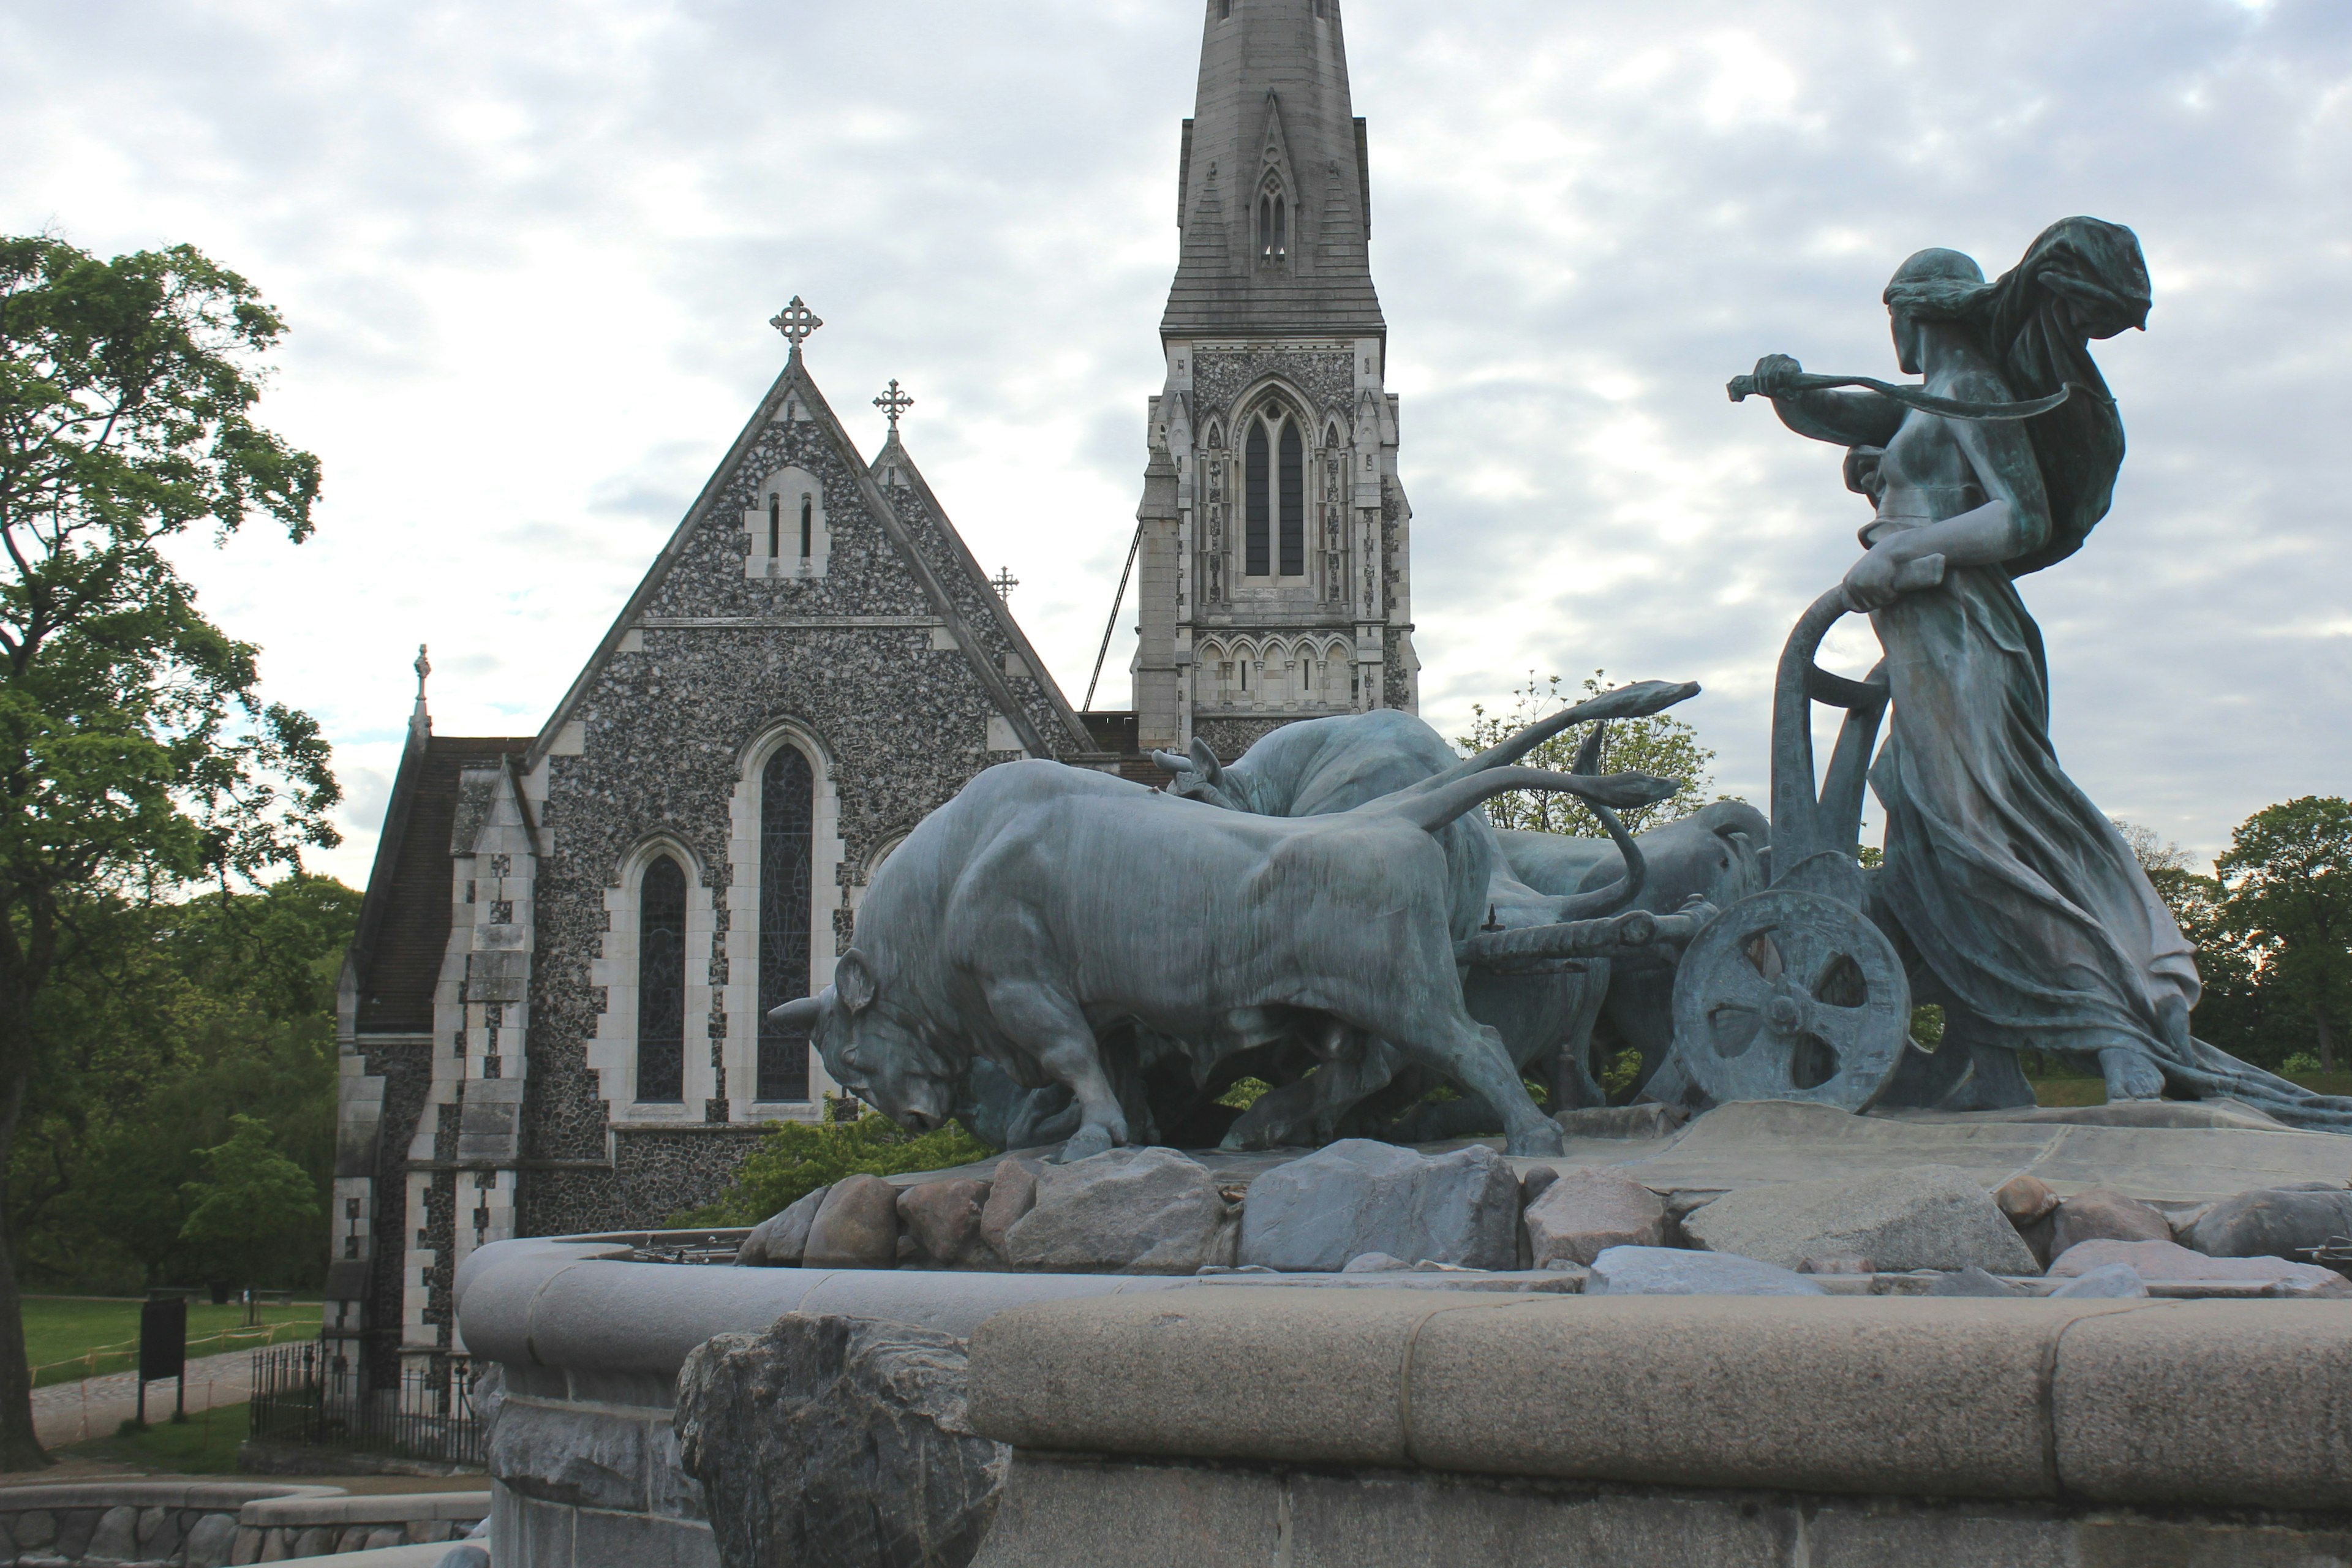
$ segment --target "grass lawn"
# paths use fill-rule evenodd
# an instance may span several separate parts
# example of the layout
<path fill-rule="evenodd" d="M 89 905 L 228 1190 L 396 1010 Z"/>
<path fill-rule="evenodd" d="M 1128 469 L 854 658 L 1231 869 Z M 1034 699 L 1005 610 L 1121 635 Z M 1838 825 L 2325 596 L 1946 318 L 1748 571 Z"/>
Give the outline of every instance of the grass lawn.
<path fill-rule="evenodd" d="M 2107 1102 L 2103 1079 L 2096 1077 L 2052 1078 L 2032 1080 L 2038 1104 L 2046 1107 L 2072 1107 L 2102 1105 Z M 2294 1075 L 2292 1080 L 2316 1092 L 2332 1095 L 2352 1094 L 2352 1073 Z"/>
<path fill-rule="evenodd" d="M 170 1389 L 164 1388 L 161 1419 L 152 1418 L 157 1407 L 151 1396 L 151 1423 L 146 1429 L 130 1436 L 118 1435 L 60 1449 L 58 1454 L 129 1465 L 151 1471 L 181 1474 L 234 1474 L 237 1446 L 247 1434 L 248 1405 L 241 1402 L 191 1414 L 184 1424 L 169 1421 Z"/>
<path fill-rule="evenodd" d="M 28 1363 L 36 1369 L 37 1385 L 129 1370 L 135 1365 L 141 1300 L 100 1300 L 28 1296 L 22 1300 Z M 315 1301 L 258 1308 L 259 1326 L 247 1330 L 244 1306 L 190 1302 L 188 1311 L 188 1354 L 193 1357 L 291 1340 L 315 1338 L 320 1326 L 321 1304 Z M 104 1350 L 93 1363 L 87 1358 L 92 1350 Z"/>

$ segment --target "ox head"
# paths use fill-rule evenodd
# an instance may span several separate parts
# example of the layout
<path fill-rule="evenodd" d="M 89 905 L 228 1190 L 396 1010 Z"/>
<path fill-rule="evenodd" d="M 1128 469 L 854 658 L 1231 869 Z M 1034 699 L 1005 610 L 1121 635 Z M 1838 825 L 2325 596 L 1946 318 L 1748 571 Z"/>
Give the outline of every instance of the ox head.
<path fill-rule="evenodd" d="M 1226 787 L 1223 770 L 1213 748 L 1203 739 L 1195 736 L 1186 754 L 1154 749 L 1151 754 L 1156 763 L 1172 775 L 1166 787 L 1167 793 L 1234 810 L 1247 809 L 1237 796 Z"/>
<path fill-rule="evenodd" d="M 912 1131 L 929 1131 L 944 1124 L 952 1114 L 968 1062 L 933 1042 L 928 1031 L 890 1004 L 873 961 L 854 947 L 837 960 L 834 983 L 816 995 L 790 1002 L 770 1011 L 769 1018 L 788 1033 L 806 1033 L 818 1050 L 828 1073 L 846 1089 Z"/>

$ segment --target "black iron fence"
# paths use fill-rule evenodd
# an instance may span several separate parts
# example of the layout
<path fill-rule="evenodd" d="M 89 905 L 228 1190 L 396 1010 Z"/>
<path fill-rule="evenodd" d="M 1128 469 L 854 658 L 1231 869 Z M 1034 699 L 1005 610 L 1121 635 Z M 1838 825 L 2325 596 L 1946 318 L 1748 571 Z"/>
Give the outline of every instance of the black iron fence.
<path fill-rule="evenodd" d="M 396 1455 L 470 1466 L 484 1462 L 483 1433 L 469 1398 L 474 1374 L 468 1356 L 434 1352 L 404 1358 L 396 1387 L 368 1386 L 354 1353 L 337 1342 L 309 1342 L 255 1351 L 248 1436 L 257 1440 L 321 1448 Z"/>

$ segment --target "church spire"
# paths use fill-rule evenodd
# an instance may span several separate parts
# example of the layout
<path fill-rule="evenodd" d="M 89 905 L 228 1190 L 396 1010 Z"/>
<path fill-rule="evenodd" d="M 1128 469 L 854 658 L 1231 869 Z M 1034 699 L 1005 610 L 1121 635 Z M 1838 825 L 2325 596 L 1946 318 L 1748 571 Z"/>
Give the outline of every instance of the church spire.
<path fill-rule="evenodd" d="M 1204 31 L 1194 119 L 1186 121 L 1180 177 L 1181 259 L 1160 330 L 1164 339 L 1223 334 L 1385 336 L 1369 266 L 1370 206 L 1364 124 L 1352 114 L 1339 0 L 1205 0 Z"/>

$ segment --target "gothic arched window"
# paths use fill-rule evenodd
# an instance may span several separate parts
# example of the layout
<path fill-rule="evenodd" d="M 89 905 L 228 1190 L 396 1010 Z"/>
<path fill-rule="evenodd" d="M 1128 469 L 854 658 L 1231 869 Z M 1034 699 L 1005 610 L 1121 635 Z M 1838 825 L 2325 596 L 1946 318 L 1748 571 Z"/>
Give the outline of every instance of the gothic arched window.
<path fill-rule="evenodd" d="M 781 499 L 779 494 L 771 491 L 768 500 L 768 555 L 772 558 L 781 554 Z M 804 544 L 803 555 L 807 553 Z"/>
<path fill-rule="evenodd" d="M 1280 437 L 1279 500 L 1280 573 L 1286 577 L 1305 574 L 1304 493 L 1303 447 L 1297 423 L 1286 420 Z"/>
<path fill-rule="evenodd" d="M 804 492 L 801 498 L 800 515 L 800 556 L 804 561 L 811 557 L 813 542 L 813 498 Z"/>
<path fill-rule="evenodd" d="M 805 1100 L 809 1093 L 808 1040 L 804 1034 L 786 1034 L 767 1016 L 777 1005 L 810 994 L 811 957 L 814 777 L 808 761 L 795 746 L 784 744 L 769 760 L 761 774 L 758 990 L 759 1026 L 755 1096 L 761 1101 Z"/>
<path fill-rule="evenodd" d="M 1286 258 L 1286 205 L 1285 196 L 1278 182 L 1270 176 L 1262 192 L 1259 206 L 1259 242 L 1261 260 L 1278 264 Z"/>
<path fill-rule="evenodd" d="M 1246 447 L 1245 468 L 1244 574 L 1251 576 L 1266 576 L 1270 571 L 1269 532 L 1271 482 L 1269 444 L 1264 422 L 1253 418 Z"/>
<path fill-rule="evenodd" d="M 666 854 L 655 858 L 641 879 L 638 931 L 638 1014 L 635 1098 L 638 1102 L 682 1102 L 686 984 L 686 885 L 684 872 L 677 860 Z"/>

